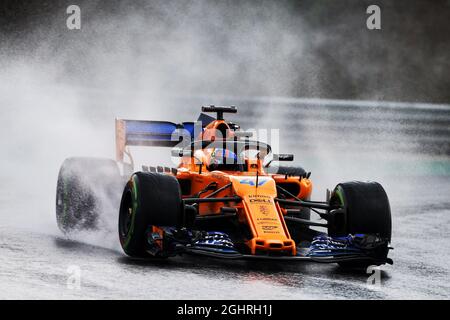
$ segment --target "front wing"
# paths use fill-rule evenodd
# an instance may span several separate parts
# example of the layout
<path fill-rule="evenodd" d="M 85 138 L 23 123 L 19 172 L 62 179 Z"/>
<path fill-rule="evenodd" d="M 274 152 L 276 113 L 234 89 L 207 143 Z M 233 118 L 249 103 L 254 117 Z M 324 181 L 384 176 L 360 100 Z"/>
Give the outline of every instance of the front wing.
<path fill-rule="evenodd" d="M 379 265 L 387 263 L 389 264 L 393 264 L 393 260 L 389 258 L 383 259 L 378 259 L 364 255 L 347 255 L 316 257 L 302 255 L 290 256 L 280 256 L 258 255 L 253 255 L 237 253 L 225 253 L 210 251 L 206 251 L 201 249 L 191 248 L 186 248 L 184 253 L 194 255 L 231 260 L 258 260 L 296 262 L 305 262 L 328 263 L 351 262 L 359 262 L 370 263 L 374 265 Z"/>
<path fill-rule="evenodd" d="M 150 232 L 148 238 L 151 250 L 148 252 L 153 255 L 157 255 L 163 253 L 164 251 L 170 255 L 177 255 L 186 254 L 231 260 L 257 260 L 280 261 L 309 262 L 328 263 L 351 262 L 360 262 L 369 265 L 393 264 L 392 260 L 386 257 L 389 249 L 387 242 L 375 235 L 366 235 L 360 234 L 343 237 L 330 237 L 324 234 L 314 237 L 313 241 L 302 247 L 297 247 L 297 255 L 293 256 L 285 255 L 276 255 L 262 254 L 255 255 L 242 253 L 236 250 L 232 241 L 226 233 L 220 232 L 194 232 L 190 230 L 177 230 L 173 228 L 164 228 L 165 244 L 161 246 L 163 239 L 158 233 Z M 161 251 L 164 246 L 167 249 Z"/>

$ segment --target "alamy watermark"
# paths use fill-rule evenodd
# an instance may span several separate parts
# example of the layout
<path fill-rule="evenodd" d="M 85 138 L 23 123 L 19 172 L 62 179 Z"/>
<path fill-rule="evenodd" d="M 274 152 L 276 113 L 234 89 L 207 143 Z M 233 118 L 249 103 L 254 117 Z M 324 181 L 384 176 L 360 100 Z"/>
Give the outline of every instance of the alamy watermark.
<path fill-rule="evenodd" d="M 81 28 L 81 10 L 79 6 L 77 5 L 71 5 L 67 7 L 66 12 L 69 15 L 66 20 L 66 25 L 69 30 L 80 30 Z"/>
<path fill-rule="evenodd" d="M 377 5 L 370 5 L 369 7 L 368 5 L 366 12 L 369 16 L 366 21 L 366 23 L 367 29 L 372 30 L 380 30 L 381 28 L 381 10 L 379 6 Z"/>
<path fill-rule="evenodd" d="M 66 14 L 69 15 L 66 20 L 66 25 L 69 30 L 81 30 L 81 8 L 77 5 L 73 4 L 68 6 L 66 10 Z M 366 10 L 366 14 L 369 14 L 366 21 L 366 25 L 367 29 L 372 30 L 381 30 L 381 8 L 377 5 L 369 5 Z"/>
<path fill-rule="evenodd" d="M 80 290 L 81 286 L 81 269 L 79 266 L 75 265 L 70 265 L 67 269 L 66 271 L 68 275 L 67 282 L 66 280 L 66 285 L 69 290 Z"/>
<path fill-rule="evenodd" d="M 366 272 L 366 273 L 370 275 L 367 279 L 366 282 L 369 287 L 374 289 L 378 289 L 381 288 L 381 266 L 372 265 L 367 267 Z"/>

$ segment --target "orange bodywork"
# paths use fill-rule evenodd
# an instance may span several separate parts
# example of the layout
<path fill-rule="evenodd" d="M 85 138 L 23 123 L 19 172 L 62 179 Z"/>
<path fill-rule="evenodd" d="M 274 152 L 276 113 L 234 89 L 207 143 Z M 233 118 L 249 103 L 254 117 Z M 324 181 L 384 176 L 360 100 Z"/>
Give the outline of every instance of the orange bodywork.
<path fill-rule="evenodd" d="M 244 157 L 243 170 L 229 171 L 209 171 L 205 164 L 211 155 L 210 151 L 201 148 L 188 156 L 182 156 L 176 172 L 169 170 L 164 172 L 175 176 L 182 186 L 188 186 L 187 191 L 182 189 L 182 198 L 202 198 L 209 197 L 214 193 L 214 198 L 220 198 L 237 196 L 242 200 L 235 202 L 206 202 L 198 203 L 197 211 L 199 216 L 222 215 L 224 206 L 235 211 L 239 222 L 247 227 L 250 234 L 244 241 L 249 250 L 253 254 L 273 252 L 285 255 L 296 255 L 296 244 L 290 235 L 284 219 L 287 210 L 279 206 L 275 199 L 277 195 L 277 185 L 281 186 L 290 192 L 294 198 L 309 199 L 312 191 L 312 184 L 309 178 L 266 173 L 264 169 L 263 161 L 267 154 L 262 151 L 255 157 Z M 214 120 L 203 128 L 196 141 L 215 141 L 240 139 L 224 120 Z M 116 119 L 116 155 L 117 161 L 123 163 L 124 159 L 124 154 L 128 155 L 133 163 L 132 159 L 126 148 L 127 144 L 126 133 L 126 120 Z M 162 232 L 159 228 L 154 227 L 154 232 Z M 213 184 L 213 190 L 206 188 Z M 231 187 L 222 188 L 228 185 Z"/>
<path fill-rule="evenodd" d="M 262 160 L 256 159 L 246 159 L 244 172 L 230 171 L 214 171 L 210 172 L 203 166 L 200 174 L 200 166 L 197 162 L 199 158 L 203 159 L 206 155 L 202 154 L 203 150 L 198 150 L 196 157 L 182 157 L 176 177 L 179 181 L 188 180 L 190 184 L 190 194 L 183 197 L 187 198 L 202 191 L 211 183 L 217 183 L 217 190 L 231 183 L 231 187 L 213 195 L 217 197 L 239 196 L 243 201 L 227 203 L 220 202 L 210 203 L 199 203 L 198 215 L 222 214 L 221 207 L 231 207 L 236 208 L 239 222 L 247 225 L 252 234 L 251 238 L 246 240 L 246 244 L 253 255 L 259 252 L 277 252 L 289 255 L 296 255 L 296 243 L 292 240 L 283 217 L 286 212 L 275 201 L 277 194 L 276 185 L 289 185 L 291 190 L 299 190 L 293 195 L 301 199 L 308 199 L 312 191 L 312 183 L 308 178 L 290 177 L 283 175 L 269 174 L 264 171 Z M 214 141 L 215 137 L 213 132 L 217 132 L 217 128 L 228 126 L 224 121 L 216 120 L 206 127 L 202 135 L 202 139 Z M 229 139 L 233 137 L 233 131 L 228 131 L 227 137 L 219 137 Z M 210 191 L 201 195 L 201 197 L 206 197 L 214 191 Z"/>

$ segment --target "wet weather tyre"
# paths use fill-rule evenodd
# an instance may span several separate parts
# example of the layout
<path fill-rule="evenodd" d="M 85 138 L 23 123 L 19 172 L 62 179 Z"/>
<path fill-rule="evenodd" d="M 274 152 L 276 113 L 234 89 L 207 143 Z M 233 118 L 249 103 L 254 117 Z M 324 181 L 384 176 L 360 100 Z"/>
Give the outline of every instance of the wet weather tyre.
<path fill-rule="evenodd" d="M 344 212 L 336 217 L 335 221 L 330 225 L 329 234 L 337 236 L 343 236 L 357 233 L 378 234 L 382 237 L 391 240 L 391 214 L 389 201 L 386 193 L 383 187 L 377 182 L 362 182 L 354 181 L 338 184 L 335 189 L 330 200 L 331 204 L 338 204 L 343 206 Z"/>
<path fill-rule="evenodd" d="M 68 158 L 63 162 L 58 175 L 56 197 L 56 215 L 58 227 L 65 233 L 89 229 L 94 229 L 98 227 L 100 216 L 104 213 L 114 214 L 116 212 L 120 202 L 120 196 L 123 185 L 122 179 L 116 162 L 110 159 L 94 158 Z"/>
<path fill-rule="evenodd" d="M 332 194 L 330 201 L 330 205 L 338 205 L 342 206 L 343 210 L 334 214 L 334 218 L 329 223 L 328 233 L 332 236 L 345 236 L 349 234 L 376 234 L 390 242 L 392 230 L 391 213 L 389 201 L 386 193 L 383 187 L 377 182 L 364 182 L 354 181 L 338 184 Z M 338 263 L 344 267 L 364 267 L 371 263 Z M 387 248 L 385 253 L 387 256 Z"/>
<path fill-rule="evenodd" d="M 176 178 L 170 175 L 157 173 L 137 172 L 131 178 L 124 189 L 121 202 L 119 214 L 119 237 L 122 248 L 127 255 L 133 257 L 148 257 L 146 239 L 149 229 L 153 226 L 171 226 L 178 227 L 182 225 L 183 215 L 180 186 Z"/>

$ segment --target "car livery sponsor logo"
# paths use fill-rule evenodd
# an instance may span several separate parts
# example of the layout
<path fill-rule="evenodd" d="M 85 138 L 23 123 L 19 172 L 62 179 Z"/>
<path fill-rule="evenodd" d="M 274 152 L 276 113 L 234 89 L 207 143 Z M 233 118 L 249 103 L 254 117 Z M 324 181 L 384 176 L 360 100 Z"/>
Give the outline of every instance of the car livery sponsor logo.
<path fill-rule="evenodd" d="M 259 208 L 259 210 L 262 214 L 267 215 L 271 212 L 270 211 L 269 208 L 265 205 L 260 205 Z"/>
<path fill-rule="evenodd" d="M 260 195 L 254 195 L 252 194 L 248 196 L 248 198 L 250 203 L 270 204 L 272 203 L 272 200 L 269 198 L 271 197 Z"/>
<path fill-rule="evenodd" d="M 280 234 L 280 231 L 278 226 L 274 225 L 264 225 L 266 226 L 261 226 L 262 232 L 266 234 Z"/>
<path fill-rule="evenodd" d="M 249 195 L 249 202 L 252 203 L 270 204 L 272 203 L 271 199 L 269 196 L 259 195 Z"/>
<path fill-rule="evenodd" d="M 242 184 L 247 184 L 251 186 L 256 186 L 256 179 L 250 179 L 246 178 L 248 179 L 243 179 L 239 181 L 241 185 Z M 258 184 L 258 186 L 261 186 L 265 184 L 270 179 L 259 179 Z"/>
<path fill-rule="evenodd" d="M 250 203 L 264 203 L 269 204 L 271 203 L 270 199 L 262 199 L 254 198 L 250 198 Z"/>
<path fill-rule="evenodd" d="M 269 231 L 273 231 L 279 227 L 274 225 L 273 225 L 271 226 L 262 226 L 262 230 L 266 231 L 265 232 Z"/>
<path fill-rule="evenodd" d="M 259 222 L 256 222 L 259 224 L 270 223 L 278 221 L 278 219 L 274 218 L 259 218 L 255 219 Z"/>

